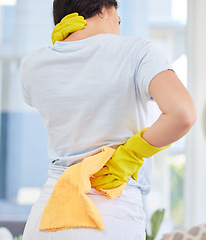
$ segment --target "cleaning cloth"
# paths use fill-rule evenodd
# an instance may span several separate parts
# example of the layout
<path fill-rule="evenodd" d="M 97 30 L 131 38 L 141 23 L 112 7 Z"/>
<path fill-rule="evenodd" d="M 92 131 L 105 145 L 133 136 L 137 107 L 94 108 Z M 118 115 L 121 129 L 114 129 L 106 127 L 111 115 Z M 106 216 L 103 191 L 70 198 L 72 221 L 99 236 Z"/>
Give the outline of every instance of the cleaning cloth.
<path fill-rule="evenodd" d="M 112 148 L 108 147 L 103 147 L 101 152 L 94 155 L 86 158 L 79 163 L 71 166 L 67 168 L 57 181 L 55 185 L 52 193 L 44 209 L 41 219 L 40 223 L 39 230 L 54 231 L 77 227 L 90 228 L 94 228 L 98 229 L 102 231 L 105 229 L 101 216 L 97 208 L 93 202 L 88 198 L 86 194 L 90 191 L 91 187 L 90 179 L 95 173 L 99 171 L 112 156 L 116 150 Z M 127 184 L 125 183 L 115 188 L 109 190 L 101 189 L 97 190 L 105 194 L 109 199 L 113 199 L 119 196 Z"/>

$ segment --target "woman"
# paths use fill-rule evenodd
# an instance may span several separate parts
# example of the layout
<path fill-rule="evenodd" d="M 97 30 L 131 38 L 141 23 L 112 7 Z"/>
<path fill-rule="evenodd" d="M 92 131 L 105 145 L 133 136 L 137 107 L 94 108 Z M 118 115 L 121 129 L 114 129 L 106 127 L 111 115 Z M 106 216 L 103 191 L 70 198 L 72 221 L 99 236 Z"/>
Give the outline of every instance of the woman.
<path fill-rule="evenodd" d="M 179 139 L 187 133 L 196 120 L 196 114 L 194 104 L 189 94 L 172 70 L 167 60 L 151 42 L 133 37 L 120 37 L 120 19 L 117 13 L 117 0 L 55 0 L 53 8 L 55 26 L 66 16 L 76 12 L 86 19 L 86 24 L 82 29 L 68 33 L 59 40 L 53 39 L 54 45 L 33 52 L 24 58 L 21 67 L 22 88 L 25 101 L 30 105 L 38 109 L 49 135 L 49 156 L 52 162 L 48 173 L 49 177 L 43 188 L 39 199 L 32 208 L 23 236 L 23 240 L 72 239 L 125 239 L 129 240 L 136 239 L 145 239 L 145 216 L 142 204 L 142 194 L 148 194 L 150 190 L 151 164 L 152 158 L 146 159 L 139 171 L 137 183 L 131 177 L 127 180 L 127 185 L 120 196 L 112 200 L 108 200 L 103 194 L 92 189 L 87 195 L 96 205 L 102 217 L 105 227 L 104 231 L 87 228 L 73 228 L 52 232 L 38 230 L 42 213 L 47 202 L 58 179 L 68 167 L 79 162 L 86 157 L 98 153 L 103 146 L 109 146 L 115 149 L 146 126 L 146 120 L 148 112 L 147 105 L 150 100 L 156 101 L 162 113 L 157 121 L 143 132 L 141 136 L 144 141 L 157 148 L 163 148 Z"/>

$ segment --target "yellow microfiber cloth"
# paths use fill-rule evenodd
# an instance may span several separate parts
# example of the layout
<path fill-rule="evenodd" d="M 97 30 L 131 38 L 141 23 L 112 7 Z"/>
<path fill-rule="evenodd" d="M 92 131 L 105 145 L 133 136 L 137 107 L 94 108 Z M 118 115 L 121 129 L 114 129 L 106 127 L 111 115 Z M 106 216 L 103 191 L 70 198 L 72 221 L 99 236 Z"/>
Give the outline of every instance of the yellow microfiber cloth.
<path fill-rule="evenodd" d="M 95 173 L 99 171 L 112 156 L 116 150 L 112 148 L 108 147 L 103 147 L 101 152 L 92 156 L 89 156 L 79 163 L 71 166 L 67 168 L 57 181 L 55 185 L 52 193 L 44 209 L 41 219 L 39 230 L 54 231 L 62 230 L 75 227 L 92 228 L 100 229 L 102 232 L 104 229 L 104 225 L 100 214 L 97 208 L 93 202 L 88 198 L 86 194 L 90 191 L 91 187 L 90 179 Z M 111 189 L 107 190 L 103 189 L 98 190 L 102 192 L 110 199 L 116 198 L 120 195 L 122 191 L 125 187 L 127 183 L 124 183 L 118 187 Z"/>

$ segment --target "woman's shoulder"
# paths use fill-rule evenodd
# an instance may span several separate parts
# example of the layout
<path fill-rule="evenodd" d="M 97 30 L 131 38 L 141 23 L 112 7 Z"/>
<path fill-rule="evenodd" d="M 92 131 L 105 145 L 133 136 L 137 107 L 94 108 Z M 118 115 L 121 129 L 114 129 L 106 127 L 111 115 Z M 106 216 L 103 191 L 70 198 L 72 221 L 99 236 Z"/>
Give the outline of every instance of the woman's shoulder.
<path fill-rule="evenodd" d="M 105 41 L 107 39 L 110 44 L 111 44 L 110 47 L 114 47 L 121 49 L 131 49 L 136 52 L 142 52 L 150 50 L 157 47 L 155 45 L 151 40 L 144 38 L 132 36 L 125 36 L 110 34 L 108 34 L 107 38 L 105 35 Z M 106 41 L 105 42 L 105 44 L 109 45 Z"/>
<path fill-rule="evenodd" d="M 109 36 L 111 40 L 121 43 L 134 44 L 148 44 L 152 43 L 151 40 L 145 38 L 133 36 L 125 36 L 110 34 L 108 34 L 108 38 Z"/>
<path fill-rule="evenodd" d="M 41 56 L 48 52 L 50 48 L 48 45 L 47 47 L 43 47 L 35 50 L 29 51 L 31 52 L 25 53 L 26 54 L 22 57 L 21 62 L 21 67 L 24 66 L 22 67 L 26 67 L 30 65 L 38 58 L 38 60 L 39 60 Z"/>

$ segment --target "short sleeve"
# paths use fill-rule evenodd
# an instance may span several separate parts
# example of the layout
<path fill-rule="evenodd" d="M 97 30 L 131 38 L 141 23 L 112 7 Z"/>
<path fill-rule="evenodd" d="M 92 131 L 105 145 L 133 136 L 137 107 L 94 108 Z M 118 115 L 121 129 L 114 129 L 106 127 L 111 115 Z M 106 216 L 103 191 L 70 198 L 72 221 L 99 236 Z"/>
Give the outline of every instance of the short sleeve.
<path fill-rule="evenodd" d="M 20 70 L 21 87 L 22 91 L 23 99 L 28 105 L 32 106 L 32 104 L 28 94 L 28 87 L 27 83 L 28 85 L 27 80 L 28 80 L 27 71 L 25 63 L 25 60 L 24 57 L 21 63 Z"/>
<path fill-rule="evenodd" d="M 152 42 L 145 40 L 143 40 L 139 45 L 137 50 L 134 52 L 136 53 L 133 59 L 136 58 L 135 80 L 135 84 L 140 96 L 143 101 L 154 101 L 154 99 L 150 96 L 149 91 L 149 85 L 151 81 L 155 76 L 161 72 L 169 69 L 173 70 L 172 66 L 169 63 L 167 58 L 162 53 Z"/>

